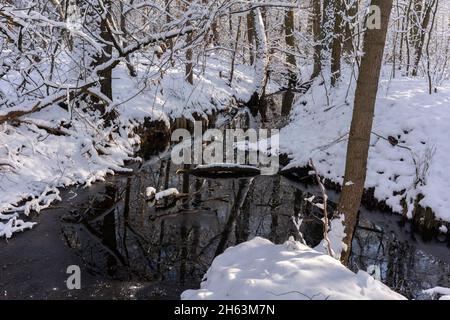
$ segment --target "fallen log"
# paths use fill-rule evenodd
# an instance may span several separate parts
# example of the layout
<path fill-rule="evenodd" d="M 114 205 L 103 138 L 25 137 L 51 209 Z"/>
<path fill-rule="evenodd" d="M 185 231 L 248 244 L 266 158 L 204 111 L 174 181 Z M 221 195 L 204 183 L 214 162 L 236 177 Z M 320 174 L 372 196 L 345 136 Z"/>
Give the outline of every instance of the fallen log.
<path fill-rule="evenodd" d="M 247 165 L 231 164 L 223 163 L 225 164 L 200 165 L 193 169 L 181 169 L 177 171 L 177 174 L 187 174 L 202 178 L 213 178 L 219 179 L 228 178 L 253 177 L 261 175 L 261 171 L 259 168 Z"/>

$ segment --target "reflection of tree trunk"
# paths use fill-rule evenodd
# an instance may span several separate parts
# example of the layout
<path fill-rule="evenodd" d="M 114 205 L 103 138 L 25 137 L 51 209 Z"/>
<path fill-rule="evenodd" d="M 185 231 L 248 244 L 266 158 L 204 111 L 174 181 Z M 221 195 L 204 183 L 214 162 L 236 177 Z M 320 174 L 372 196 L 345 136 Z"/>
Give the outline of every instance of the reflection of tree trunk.
<path fill-rule="evenodd" d="M 281 205 L 280 197 L 281 181 L 281 175 L 280 177 L 279 175 L 274 178 L 273 183 L 271 203 L 270 205 L 271 209 L 271 219 L 270 234 L 269 239 L 274 243 L 279 243 L 279 237 L 277 233 L 278 226 L 279 224 L 278 220 L 279 216 L 279 209 Z"/>
<path fill-rule="evenodd" d="M 303 205 L 304 199 L 302 190 L 296 189 L 294 191 L 294 207 L 293 209 L 294 213 L 292 218 L 293 220 L 291 226 L 291 230 L 293 230 L 289 233 L 290 237 L 292 235 L 296 241 L 300 241 L 304 242 L 304 238 L 301 233 L 300 230 L 301 224 L 300 226 L 300 221 L 302 221 L 303 217 Z"/>
<path fill-rule="evenodd" d="M 238 181 L 239 186 L 238 187 L 238 191 L 229 216 L 221 235 L 221 237 L 214 256 L 217 256 L 223 253 L 224 251 L 234 224 L 239 214 L 245 200 L 247 196 L 250 186 L 253 182 L 253 180 L 243 179 Z"/>
<path fill-rule="evenodd" d="M 201 179 L 195 179 L 195 184 L 194 186 L 195 190 L 195 194 L 193 202 L 193 206 L 196 207 L 197 207 L 201 204 L 202 200 L 202 194 L 200 191 L 203 185 L 203 180 Z"/>
<path fill-rule="evenodd" d="M 180 284 L 184 285 L 186 277 L 186 267 L 188 255 L 188 243 L 187 245 L 188 237 L 187 222 L 185 214 L 181 213 L 183 214 L 180 229 L 180 265 L 179 278 Z M 188 194 L 190 190 L 190 183 L 189 174 L 185 173 L 182 176 L 182 191 L 184 194 Z M 183 202 L 183 208 L 188 210 L 189 206 L 189 198 L 186 198 Z M 188 170 L 191 166 L 186 164 L 184 167 L 185 170 Z"/>
<path fill-rule="evenodd" d="M 127 262 L 129 258 L 128 250 L 126 242 L 127 238 L 127 229 L 125 226 L 129 224 L 130 201 L 131 191 L 131 177 L 127 178 L 125 194 L 124 206 L 123 215 L 123 230 L 122 245 Z"/>
<path fill-rule="evenodd" d="M 169 188 L 170 178 L 171 164 L 171 160 L 167 160 L 166 162 L 165 173 L 164 190 L 166 190 Z M 164 205 L 167 206 L 168 204 L 168 198 L 164 199 Z"/>
<path fill-rule="evenodd" d="M 235 230 L 236 236 L 236 244 L 238 244 L 249 240 L 250 232 L 250 225 L 251 205 L 253 200 L 253 196 L 255 184 L 251 183 L 250 187 L 244 202 L 241 209 L 241 213 L 238 217 Z"/>
<path fill-rule="evenodd" d="M 199 249 L 200 237 L 200 229 L 199 225 L 194 225 L 192 231 L 192 240 L 190 246 L 189 254 L 190 268 L 189 274 L 193 275 L 196 269 L 195 266 L 195 261 L 191 260 L 195 257 L 197 257 L 197 249 Z"/>
<path fill-rule="evenodd" d="M 190 165 L 184 165 L 184 167 L 185 173 L 183 173 L 182 178 L 182 193 L 187 194 L 189 194 L 190 190 L 190 184 L 189 173 Z M 183 200 L 183 206 L 185 209 L 189 208 L 189 199 L 187 196 L 185 200 Z"/>
<path fill-rule="evenodd" d="M 162 254 L 164 250 L 164 243 L 165 223 L 165 219 L 161 219 L 160 228 L 159 242 L 158 251 L 157 270 L 158 275 L 162 278 L 160 279 L 163 280 L 164 279 L 164 275 L 162 271 L 161 273 Z"/>
<path fill-rule="evenodd" d="M 181 285 L 185 285 L 186 273 L 186 267 L 188 255 L 188 250 L 187 243 L 188 237 L 187 222 L 184 216 L 183 218 L 180 227 L 180 259 L 179 280 Z"/>
<path fill-rule="evenodd" d="M 116 210 L 112 210 L 109 214 L 105 215 L 102 226 L 102 241 L 109 249 L 113 251 L 118 252 L 117 248 L 116 229 Z M 115 274 L 117 266 L 117 262 L 114 256 L 108 255 L 107 259 L 108 273 L 111 277 Z M 107 195 L 114 199 L 116 195 L 116 188 L 109 188 Z"/>

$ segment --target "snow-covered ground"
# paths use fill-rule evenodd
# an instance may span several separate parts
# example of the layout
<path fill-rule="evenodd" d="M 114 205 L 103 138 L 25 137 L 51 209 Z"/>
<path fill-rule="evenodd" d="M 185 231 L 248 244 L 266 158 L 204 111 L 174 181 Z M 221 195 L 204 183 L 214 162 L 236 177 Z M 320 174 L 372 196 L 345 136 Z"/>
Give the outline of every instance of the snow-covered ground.
<path fill-rule="evenodd" d="M 298 242 L 291 240 L 282 245 L 275 245 L 268 240 L 256 237 L 252 240 L 228 249 L 221 255 L 216 258 L 207 272 L 199 290 L 187 290 L 182 295 L 182 299 L 190 300 L 205 299 L 227 300 L 231 299 L 240 300 L 322 300 L 326 299 L 333 300 L 387 299 L 392 300 L 401 300 L 406 298 L 390 289 L 364 271 L 360 271 L 356 274 L 346 268 L 337 260 L 327 255 L 318 252 Z"/>
<path fill-rule="evenodd" d="M 89 115 L 73 108 L 71 113 L 55 105 L 21 118 L 22 124 L 18 126 L 2 125 L 0 132 L 0 237 L 11 237 L 12 233 L 33 227 L 33 224 L 24 224 L 9 212 L 22 211 L 26 214 L 33 210 L 38 212 L 60 198 L 58 188 L 74 185 L 88 186 L 94 182 L 104 179 L 106 175 L 128 170 L 123 168 L 125 161 L 133 157 L 134 149 L 139 143 L 139 137 L 131 134 L 134 127 L 147 118 L 166 121 L 179 117 L 192 118 L 192 113 L 205 114 L 215 110 L 221 110 L 231 105 L 234 98 L 248 100 L 253 90 L 253 72 L 251 67 L 237 66 L 232 88 L 228 84 L 228 77 L 226 73 L 230 64 L 227 58 L 212 58 L 207 59 L 207 67 L 204 71 L 200 67 L 195 70 L 195 86 L 188 85 L 184 78 L 184 65 L 174 67 L 165 71 L 164 78 L 160 80 L 160 70 L 156 68 L 149 69 L 138 64 L 138 78 L 131 78 L 127 73 L 125 67 L 119 66 L 114 72 L 113 91 L 115 103 L 120 115 L 121 129 L 116 132 L 106 129 L 100 129 L 95 115 Z M 35 125 L 59 128 L 65 134 L 57 135 L 50 134 L 45 130 L 39 128 Z M 67 130 L 59 126 L 63 124 L 72 124 Z M 7 113 L 8 109 L 1 107 L 0 114 Z M 113 141 L 106 141 L 111 134 Z"/>
<path fill-rule="evenodd" d="M 438 92 L 432 95 L 428 95 L 428 85 L 424 79 L 402 78 L 388 80 L 390 70 L 386 69 L 379 87 L 368 165 L 366 188 L 375 187 L 375 197 L 379 200 L 384 200 L 396 212 L 402 213 L 401 199 L 406 197 L 410 217 L 413 206 L 412 202 L 420 193 L 426 197 L 419 203 L 424 207 L 431 206 L 438 219 L 450 221 L 450 172 L 447 168 L 450 161 L 450 146 L 448 140 L 450 129 L 450 81 L 438 87 Z M 280 151 L 290 154 L 292 160 L 289 167 L 306 165 L 311 157 L 322 176 L 342 185 L 345 168 L 347 141 L 351 121 L 354 96 L 354 79 L 350 89 L 348 85 L 350 76 L 347 72 L 339 88 L 334 89 L 324 86 L 314 85 L 306 95 L 298 99 L 291 123 L 280 132 Z M 394 137 L 399 143 L 397 147 L 383 138 Z"/>

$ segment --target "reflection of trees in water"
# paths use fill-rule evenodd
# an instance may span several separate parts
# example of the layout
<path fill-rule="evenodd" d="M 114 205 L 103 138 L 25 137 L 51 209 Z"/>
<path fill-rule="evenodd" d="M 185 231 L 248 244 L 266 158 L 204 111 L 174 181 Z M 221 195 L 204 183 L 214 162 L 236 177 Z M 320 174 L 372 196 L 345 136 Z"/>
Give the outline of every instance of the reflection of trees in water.
<path fill-rule="evenodd" d="M 225 180 L 199 179 L 175 174 L 177 168 L 170 165 L 170 161 L 164 160 L 135 175 L 119 179 L 113 184 L 106 184 L 103 194 L 96 194 L 86 208 L 78 212 L 78 216 L 70 217 L 64 221 L 63 230 L 68 243 L 81 257 L 91 271 L 111 278 L 125 280 L 155 280 L 159 283 L 174 283 L 180 285 L 198 284 L 214 258 L 228 247 L 245 241 L 255 236 L 262 236 L 282 244 L 289 236 L 300 237 L 291 219 L 302 220 L 301 231 L 310 246 L 316 246 L 322 239 L 321 211 L 305 200 L 310 194 L 293 186 L 281 177 L 257 177 L 253 179 Z M 419 253 L 413 245 L 396 240 L 394 235 L 387 235 L 373 225 L 362 222 L 356 235 L 352 260 L 353 267 L 363 269 L 371 265 L 380 265 L 383 279 L 388 285 L 411 297 L 421 288 L 439 284 L 448 285 L 449 266 Z M 162 208 L 149 207 L 144 200 L 145 188 L 153 185 L 158 191 L 173 187 L 191 195 L 180 200 L 166 199 Z"/>
<path fill-rule="evenodd" d="M 424 288 L 430 288 L 439 285 L 446 285 L 450 284 L 450 266 L 441 261 L 439 261 L 417 249 L 413 242 L 409 241 L 398 241 L 394 233 L 385 233 L 377 226 L 366 222 L 364 225 L 359 227 L 356 233 L 354 241 L 354 248 L 351 267 L 356 270 L 359 269 L 366 270 L 370 265 L 380 266 L 382 281 L 391 288 L 400 293 L 410 298 L 416 298 Z"/>

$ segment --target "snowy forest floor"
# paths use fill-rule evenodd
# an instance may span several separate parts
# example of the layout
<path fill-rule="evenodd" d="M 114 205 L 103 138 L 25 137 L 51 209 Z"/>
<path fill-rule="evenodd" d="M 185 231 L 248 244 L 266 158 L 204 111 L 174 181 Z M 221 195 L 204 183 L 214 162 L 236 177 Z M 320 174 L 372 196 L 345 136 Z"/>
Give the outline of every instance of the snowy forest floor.
<path fill-rule="evenodd" d="M 394 79 L 389 79 L 390 68 L 386 67 L 379 88 L 370 148 L 367 173 L 366 188 L 375 188 L 375 198 L 386 203 L 394 212 L 403 213 L 401 200 L 405 198 L 408 205 L 408 217 L 411 218 L 414 202 L 420 194 L 425 197 L 419 202 L 422 207 L 431 207 L 439 220 L 450 221 L 450 198 L 448 194 L 450 187 L 450 173 L 446 168 L 450 160 L 450 147 L 448 143 L 448 133 L 450 129 L 450 82 L 446 82 L 439 86 L 437 93 L 429 94 L 427 82 L 423 79 L 401 77 Z M 290 155 L 291 161 L 286 168 L 306 166 L 311 157 L 320 174 L 335 183 L 342 185 L 345 167 L 348 136 L 352 115 L 352 106 L 354 98 L 355 79 L 350 79 L 351 74 L 346 72 L 339 87 L 332 89 L 328 86 L 317 82 L 306 95 L 299 97 L 290 122 L 280 133 L 281 151 Z"/>
<path fill-rule="evenodd" d="M 169 126 L 169 120 L 182 117 L 193 120 L 192 115 L 196 113 L 204 116 L 214 111 L 221 111 L 233 106 L 236 100 L 248 101 L 252 93 L 254 72 L 252 68 L 247 66 L 237 66 L 235 71 L 233 85 L 229 86 L 227 72 L 229 64 L 228 59 L 211 57 L 204 63 L 209 67 L 202 69 L 197 67 L 194 87 L 185 82 L 184 65 L 171 67 L 164 71 L 164 76 L 161 81 L 162 69 L 145 66 L 145 61 L 137 61 L 136 66 L 139 76 L 134 78 L 130 77 L 125 66 L 120 66 L 115 69 L 113 83 L 114 102 L 118 110 L 119 120 L 118 130 L 99 129 L 98 114 L 89 114 L 67 101 L 71 107 L 68 111 L 56 105 L 22 118 L 19 125 L 4 124 L 0 131 L 0 189 L 0 237 L 10 238 L 16 232 L 30 228 L 34 225 L 19 219 L 16 212 L 24 212 L 26 216 L 32 211 L 40 212 L 55 201 L 60 200 L 60 188 L 75 185 L 89 186 L 96 181 L 104 180 L 107 175 L 129 171 L 124 166 L 127 160 L 140 160 L 134 156 L 140 142 L 140 137 L 134 134 L 134 129 L 143 123 L 146 118 L 152 121 L 163 121 Z M 50 133 L 42 127 L 58 128 L 61 132 L 57 135 Z M 1 114 L 9 111 L 0 109 Z M 6 86 L 3 92 L 8 92 Z M 112 141 L 107 139 L 112 135 Z"/>
<path fill-rule="evenodd" d="M 185 83 L 183 66 L 169 67 L 160 81 L 160 69 L 145 67 L 145 63 L 138 63 L 138 78 L 129 77 L 124 66 L 117 68 L 114 74 L 114 99 L 120 115 L 119 129 L 114 132 L 110 129 L 100 130 L 96 123 L 98 115 L 85 113 L 73 106 L 67 111 L 55 105 L 23 118 L 20 125 L 5 124 L 0 132 L 0 161 L 2 168 L 0 175 L 0 237 L 11 237 L 13 233 L 31 227 L 31 223 L 22 223 L 13 212 L 38 212 L 60 198 L 58 188 L 74 185 L 88 186 L 110 174 L 126 171 L 125 162 L 132 159 L 141 139 L 132 132 L 146 118 L 165 121 L 169 126 L 169 120 L 183 117 L 191 120 L 193 113 L 204 115 L 231 107 L 235 100 L 248 101 L 254 89 L 254 70 L 247 66 L 237 66 L 232 87 L 228 83 L 228 59 L 211 57 L 203 64 L 208 67 L 196 69 L 195 87 Z M 412 204 L 419 194 L 425 196 L 419 204 L 432 208 L 439 220 L 450 221 L 449 201 L 450 173 L 445 168 L 450 161 L 450 147 L 447 143 L 447 134 L 450 130 L 450 82 L 443 83 L 433 95 L 429 95 L 426 81 L 422 79 L 400 78 L 389 80 L 387 67 L 379 91 L 370 152 L 366 188 L 375 187 L 375 198 L 386 201 L 394 212 L 402 212 L 401 200 L 406 197 L 409 217 L 413 208 Z M 290 124 L 280 132 L 281 151 L 290 155 L 291 161 L 288 167 L 306 165 L 311 157 L 322 175 L 337 183 L 342 183 L 345 164 L 346 142 L 351 119 L 355 80 L 345 71 L 340 86 L 334 89 L 317 81 L 306 95 L 297 97 Z M 60 127 L 61 135 L 50 134 L 41 127 Z M 271 84 L 268 91 L 273 92 L 276 86 Z M 394 138 L 394 147 L 388 140 Z M 71 123 L 67 130 L 63 125 Z M 106 139 L 112 135 L 112 142 Z"/>

